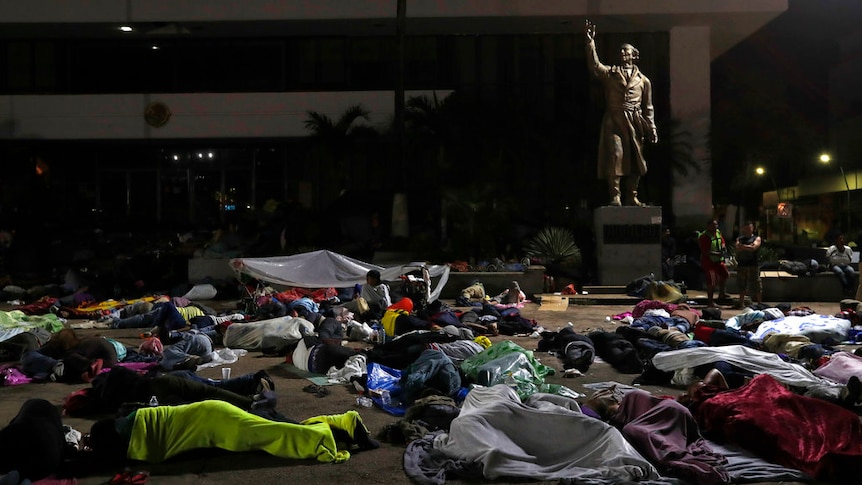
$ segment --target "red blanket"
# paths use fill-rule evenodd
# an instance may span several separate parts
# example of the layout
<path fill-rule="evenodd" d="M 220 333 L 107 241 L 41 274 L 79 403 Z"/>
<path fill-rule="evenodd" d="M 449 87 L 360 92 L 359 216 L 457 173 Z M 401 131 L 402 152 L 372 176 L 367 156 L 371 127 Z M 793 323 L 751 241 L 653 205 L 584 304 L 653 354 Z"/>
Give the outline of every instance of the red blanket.
<path fill-rule="evenodd" d="M 319 303 L 328 299 L 335 297 L 338 292 L 332 287 L 313 290 L 302 288 L 292 288 L 274 295 L 277 299 L 283 303 L 285 303 L 305 297 L 312 299 L 315 303 Z"/>
<path fill-rule="evenodd" d="M 696 417 L 704 433 L 710 438 L 734 443 L 751 451 L 768 461 L 800 470 L 817 479 L 834 480 L 846 483 L 854 482 L 859 479 L 858 465 L 862 460 L 862 425 L 858 416 L 852 412 L 837 405 L 818 399 L 802 396 L 789 391 L 769 375 L 760 374 L 744 387 L 721 393 L 701 403 L 696 412 Z"/>

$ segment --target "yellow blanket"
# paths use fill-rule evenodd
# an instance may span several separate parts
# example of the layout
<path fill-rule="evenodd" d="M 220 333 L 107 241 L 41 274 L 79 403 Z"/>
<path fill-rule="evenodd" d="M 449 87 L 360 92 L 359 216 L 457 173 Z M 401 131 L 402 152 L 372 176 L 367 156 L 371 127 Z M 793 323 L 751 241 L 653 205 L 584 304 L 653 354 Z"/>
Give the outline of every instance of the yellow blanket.
<path fill-rule="evenodd" d="M 352 410 L 342 415 L 324 416 L 310 419 L 301 424 L 277 422 L 268 420 L 221 401 L 209 400 L 185 405 L 143 408 L 136 411 L 127 456 L 132 459 L 153 462 L 160 462 L 186 451 L 204 448 L 217 448 L 237 452 L 261 450 L 278 457 L 296 459 L 316 459 L 322 462 L 343 462 L 351 456 L 347 450 L 338 450 L 330 425 L 342 429 L 352 437 L 355 426 L 363 426 L 358 413 Z"/>
<path fill-rule="evenodd" d="M 120 308 L 142 301 L 152 302 L 163 297 L 159 296 L 149 296 L 138 299 L 126 300 L 106 300 L 99 303 L 77 308 L 78 311 L 83 312 L 95 312 Z"/>

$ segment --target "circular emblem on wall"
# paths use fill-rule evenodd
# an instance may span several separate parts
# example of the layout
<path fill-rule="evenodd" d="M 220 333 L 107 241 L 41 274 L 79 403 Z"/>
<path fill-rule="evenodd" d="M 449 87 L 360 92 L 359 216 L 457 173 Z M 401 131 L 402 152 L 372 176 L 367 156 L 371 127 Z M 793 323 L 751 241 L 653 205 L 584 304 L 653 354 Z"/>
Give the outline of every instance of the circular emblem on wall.
<path fill-rule="evenodd" d="M 157 102 L 152 102 L 146 107 L 144 115 L 147 123 L 148 124 L 153 127 L 160 127 L 166 125 L 172 114 L 166 103 L 155 101 Z"/>

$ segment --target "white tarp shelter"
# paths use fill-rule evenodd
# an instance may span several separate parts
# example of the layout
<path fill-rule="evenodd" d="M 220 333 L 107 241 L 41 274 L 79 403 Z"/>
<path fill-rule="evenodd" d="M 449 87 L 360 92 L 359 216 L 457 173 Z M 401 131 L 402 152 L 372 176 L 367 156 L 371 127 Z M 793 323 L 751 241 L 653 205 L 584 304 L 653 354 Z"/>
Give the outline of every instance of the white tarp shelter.
<path fill-rule="evenodd" d="M 239 258 L 231 259 L 230 264 L 235 271 L 268 283 L 301 288 L 343 288 L 365 283 L 367 271 L 374 269 L 380 271 L 382 280 L 387 282 L 396 281 L 405 273 L 425 267 L 436 284 L 431 290 L 429 302 L 438 299 L 449 278 L 450 269 L 448 265 L 428 265 L 424 263 L 410 263 L 396 266 L 384 267 L 362 261 L 327 250 L 320 250 L 287 256 L 255 258 Z"/>

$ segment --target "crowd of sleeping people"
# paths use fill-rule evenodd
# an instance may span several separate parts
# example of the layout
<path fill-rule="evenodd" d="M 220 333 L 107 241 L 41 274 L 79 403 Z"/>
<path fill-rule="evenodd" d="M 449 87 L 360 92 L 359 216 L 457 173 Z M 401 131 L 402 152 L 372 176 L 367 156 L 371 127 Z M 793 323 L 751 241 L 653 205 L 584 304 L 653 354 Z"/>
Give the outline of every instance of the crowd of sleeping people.
<path fill-rule="evenodd" d="M 186 332 L 172 344 L 163 345 L 157 337 L 147 338 L 136 350 L 102 337 L 78 338 L 70 328 L 54 335 L 42 348 L 27 352 L 22 359 L 22 369 L 36 377 L 69 382 L 88 381 L 92 386 L 70 394 L 64 404 L 64 412 L 71 416 L 114 416 L 96 422 L 77 444 L 69 444 L 57 408 L 45 400 L 33 399 L 26 401 L 15 418 L 0 431 L 0 472 L 14 474 L 15 480 L 37 480 L 53 474 L 79 476 L 114 467 L 128 459 L 158 462 L 193 449 L 211 447 L 232 451 L 262 450 L 277 457 L 339 462 L 348 459 L 351 452 L 373 449 L 379 445 L 370 436 L 356 411 L 298 421 L 278 413 L 273 381 L 265 370 L 217 381 L 199 376 L 193 371 L 212 354 L 212 340 L 203 333 Z M 125 358 L 142 365 L 138 367 L 120 364 Z M 188 426 L 170 426 L 171 422 L 185 422 Z M 190 365 L 186 365 L 190 356 L 199 358 Z"/>
<path fill-rule="evenodd" d="M 702 318 L 700 311 L 685 304 L 673 304 L 644 300 L 622 319 L 629 323 L 618 326 L 613 332 L 598 330 L 580 335 L 568 327 L 556 332 L 543 332 L 538 345 L 538 350 L 556 352 L 564 362 L 564 368 L 585 371 L 596 355 L 624 374 L 638 374 L 633 383 L 663 385 L 672 384 L 685 385 L 704 377 L 711 369 L 719 369 L 730 387 L 737 388 L 774 364 L 777 368 L 798 369 L 807 376 L 825 364 L 849 356 L 847 352 L 836 349 L 834 339 L 826 338 L 817 343 L 803 335 L 792 335 L 770 332 L 756 339 L 750 330 L 764 321 L 765 315 L 782 316 L 808 310 L 785 307 L 743 312 L 725 320 L 718 318 Z M 826 380 L 795 385 L 810 395 L 851 406 L 861 399 L 856 383 L 862 374 L 862 359 L 856 367 L 844 365 L 836 376 L 833 371 L 828 377 L 838 385 L 830 386 Z M 671 355 L 675 352 L 696 356 L 703 363 L 664 371 L 655 365 L 657 354 Z M 848 382 L 853 391 L 848 393 Z"/>
<path fill-rule="evenodd" d="M 111 328 L 148 328 L 141 344 L 134 349 L 106 336 L 79 338 L 71 328 L 57 333 L 42 347 L 23 354 L 20 367 L 25 374 L 38 380 L 91 383 L 91 387 L 71 394 L 64 405 L 66 414 L 77 416 L 117 415 L 114 419 L 97 421 L 76 450 L 67 444 L 57 408 L 42 400 L 28 400 L 17 415 L 0 433 L 6 451 L 0 459 L 0 472 L 15 471 L 21 479 L 35 480 L 56 473 L 87 473 L 96 464 L 116 463 L 126 458 L 159 461 L 197 446 L 213 446 L 233 451 L 262 450 L 274 455 L 292 458 L 316 458 L 322 461 L 344 461 L 351 451 L 376 448 L 356 411 L 299 422 L 277 413 L 274 383 L 265 371 L 223 380 L 206 379 L 193 372 L 212 358 L 214 346 L 231 322 L 247 320 L 242 314 L 212 316 L 196 305 L 180 306 L 166 299 L 154 303 L 140 302 L 106 318 Z M 283 303 L 273 299 L 259 315 L 250 315 L 248 321 L 279 315 L 307 320 L 314 329 L 287 351 L 292 361 L 305 370 L 322 373 L 328 368 L 342 366 L 349 357 L 362 353 L 369 359 L 399 368 L 409 365 L 426 349 L 451 350 L 452 359 L 462 359 L 483 350 L 491 342 L 476 343 L 468 326 L 437 325 L 429 312 L 418 318 L 408 297 L 380 309 L 381 299 L 361 316 L 366 327 L 391 314 L 387 324 L 378 328 L 387 335 L 374 347 L 363 352 L 341 345 L 352 313 L 342 307 L 322 308 L 306 299 Z M 185 428 L 196 430 L 185 436 L 167 431 L 166 419 L 189 419 L 205 410 L 208 420 Z M 33 432 L 41 437 L 32 445 L 47 451 L 36 454 L 31 446 L 11 447 Z M 316 446 L 280 443 L 277 436 L 288 432 Z M 255 427 L 256 439 L 237 439 L 245 427 Z M 232 422 L 235 429 L 219 429 L 213 422 Z M 152 399 L 158 406 L 143 405 Z M 126 363 L 141 364 L 137 368 Z"/>
<path fill-rule="evenodd" d="M 97 348 L 102 353 L 89 355 L 102 361 L 98 367 L 65 364 L 74 371 L 56 376 L 55 365 L 40 357 L 32 360 L 41 364 L 41 375 L 92 382 L 92 392 L 79 411 L 122 408 L 121 417 L 110 425 L 103 422 L 91 430 L 91 448 L 127 449 L 128 458 L 148 458 L 140 443 L 134 444 L 136 421 L 167 419 L 167 413 L 132 411 L 123 404 L 156 396 L 160 404 L 217 400 L 229 404 L 216 406 L 207 412 L 223 413 L 249 425 L 262 419 L 304 426 L 276 413 L 272 382 L 264 372 L 240 376 L 236 380 L 218 381 L 197 377 L 191 370 L 204 362 L 223 327 L 230 324 L 231 318 L 196 315 L 180 324 L 170 304 L 164 304 L 157 317 L 140 326 L 154 328 L 153 333 L 170 343 L 160 348 L 161 340 L 150 338 L 139 349 L 125 349 L 132 360 L 156 362 L 168 373 L 145 377 L 116 365 L 118 346 L 106 339 L 96 342 L 66 337 L 62 352 L 38 350 L 46 357 L 60 362 L 84 348 Z M 665 385 L 676 375 L 685 375 L 688 389 L 679 399 L 657 399 L 642 392 L 597 394 L 580 404 L 584 413 L 622 428 L 660 405 L 663 413 L 679 414 L 685 420 L 695 419 L 701 404 L 723 395 L 725 409 L 734 407 L 735 392 L 757 380 L 758 373 L 719 357 L 691 369 L 686 373 L 661 371 L 648 362 L 658 353 L 712 346 L 741 346 L 758 351 L 765 348 L 763 342 L 753 342 L 738 330 L 702 325 L 698 311 L 679 304 L 669 313 L 676 317 L 671 325 L 650 325 L 646 330 L 635 325 L 622 326 L 615 332 L 597 331 L 582 335 L 569 328 L 541 334 L 538 350 L 556 352 L 566 369 L 587 370 L 597 355 L 622 372 L 641 374 L 634 382 Z M 494 335 L 499 331 L 495 320 L 462 319 L 460 325 L 453 325 L 447 307 L 416 311 L 408 297 L 384 307 L 368 305 L 367 313 L 354 320 L 351 310 L 336 306 L 325 308 L 304 300 L 285 303 L 273 300 L 262 316 L 283 315 L 307 320 L 316 329 L 285 351 L 293 363 L 302 369 L 317 373 L 342 366 L 355 355 L 398 369 L 406 368 L 428 349 L 440 350 L 455 362 L 482 351 L 488 344 L 473 335 Z M 810 398 L 794 392 L 780 396 L 786 401 L 802 398 L 813 416 L 848 417 L 832 408 L 854 408 L 862 398 L 858 375 L 848 375 L 842 385 L 826 386 L 828 391 L 810 394 L 821 399 L 812 404 Z M 347 441 L 363 450 L 374 446 L 357 415 L 341 415 L 349 425 L 326 423 L 336 436 L 347 427 Z M 718 455 L 713 468 L 672 467 L 667 470 L 689 479 L 694 472 L 704 482 L 724 483 Z M 817 344 L 801 345 L 796 344 L 791 354 L 812 363 L 835 352 L 829 347 Z M 818 468 L 783 457 L 790 464 L 827 477 L 840 476 L 841 459 Z M 265 443 L 223 443 L 218 445 L 230 450 L 263 449 L 277 456 L 282 452 Z M 484 315 L 500 311 L 482 295 L 470 294 L 469 304 Z M 27 402 L 14 422 L 29 423 L 28 413 L 47 412 L 39 402 Z M 350 349 L 341 343 L 347 336 L 379 343 L 366 350 Z M 365 331 L 351 336 L 348 323 L 361 325 L 386 335 L 381 340 Z M 339 448 L 312 456 L 324 461 L 340 461 Z M 153 459 L 163 459 L 174 450 L 167 442 L 154 447 L 165 452 Z M 696 336 L 706 336 L 706 342 L 691 339 L 686 335 L 692 330 Z M 696 442 L 697 430 L 687 443 Z M 649 458 L 657 451 L 642 451 Z M 42 423 L 55 421 L 43 416 Z M 10 426 L 9 437 L 18 426 Z M 812 416 L 797 416 L 801 421 Z M 102 367 L 113 370 L 100 373 Z"/>
<path fill-rule="evenodd" d="M 711 451 L 700 435 L 735 443 L 768 460 L 801 471 L 817 479 L 846 481 L 856 476 L 850 463 L 862 457 L 862 431 L 858 414 L 862 401 L 862 360 L 858 348 L 854 354 L 815 342 L 801 335 L 792 336 L 768 333 L 758 340 L 747 331 L 763 320 L 762 313 L 749 312 L 736 316 L 726 325 L 701 319 L 700 313 L 684 304 L 674 305 L 645 301 L 631 313 L 636 317 L 612 332 L 601 331 L 579 334 L 568 328 L 542 334 L 538 349 L 557 353 L 565 368 L 586 372 L 597 355 L 621 372 L 637 375 L 634 384 L 677 385 L 687 389 L 681 395 L 656 397 L 634 387 L 624 390 L 613 387 L 598 391 L 580 404 L 583 413 L 615 425 L 644 456 L 664 465 L 664 472 L 697 483 L 729 483 L 722 456 Z M 645 308 L 667 309 L 663 318 L 651 319 Z M 782 315 L 794 312 L 787 307 L 778 310 Z M 825 371 L 831 361 L 837 364 Z"/>
<path fill-rule="evenodd" d="M 458 313 L 438 300 L 427 308 L 415 309 L 410 298 L 401 298 L 392 304 L 388 285 L 381 282 L 379 272 L 370 270 L 366 282 L 346 303 L 331 305 L 305 297 L 290 301 L 280 301 L 275 295 L 260 304 L 255 315 L 246 315 L 236 312 L 219 315 L 205 306 L 187 301 L 180 305 L 177 299 L 161 298 L 152 302 L 140 301 L 115 311 L 102 319 L 113 329 L 142 328 L 144 343 L 133 349 L 109 337 L 86 337 L 80 340 L 72 329 L 56 333 L 44 347 L 26 352 L 21 359 L 21 370 L 30 377 L 71 382 L 89 382 L 104 369 L 109 369 L 119 362 L 156 362 L 163 370 L 193 370 L 212 359 L 214 345 L 219 345 L 226 328 L 234 322 L 252 322 L 263 319 L 284 316 L 305 319 L 314 329 L 314 336 L 325 343 L 339 345 L 344 338 L 382 342 L 413 331 L 446 331 L 454 336 L 469 339 L 476 335 L 495 335 L 499 333 L 498 320 L 503 317 L 495 300 L 474 298 L 474 309 Z M 503 302 L 508 293 L 514 295 L 512 302 L 523 301 L 523 293 L 514 281 L 511 288 L 505 289 L 500 298 Z M 364 313 L 354 313 L 351 308 L 364 309 Z M 368 304 L 367 298 L 375 300 Z"/>
<path fill-rule="evenodd" d="M 814 343 L 804 338 L 787 339 L 773 334 L 757 341 L 745 332 L 753 320 L 741 316 L 728 327 L 704 321 L 698 311 L 683 305 L 676 305 L 668 312 L 677 318 L 667 325 L 626 325 L 613 332 L 598 331 L 581 336 L 569 328 L 542 333 L 538 350 L 557 351 L 566 369 L 587 370 L 597 354 L 622 372 L 641 374 L 636 381 L 653 384 L 666 384 L 680 376 L 679 385 L 689 384 L 686 391 L 675 399 L 654 397 L 642 391 L 598 393 L 580 404 L 584 413 L 615 425 L 648 458 L 663 465 L 662 472 L 699 483 L 727 483 L 727 474 L 722 471 L 723 457 L 710 449 L 700 436 L 700 428 L 717 437 L 740 434 L 738 427 L 726 414 L 738 409 L 755 408 L 757 398 L 770 402 L 770 413 L 749 413 L 747 424 L 751 443 L 740 443 L 775 462 L 823 479 L 845 479 L 850 472 L 849 462 L 862 456 L 862 431 L 855 413 L 862 399 L 862 386 L 853 371 L 830 381 L 824 379 L 796 387 L 779 368 L 774 375 L 758 366 L 751 368 L 733 359 L 724 360 L 720 354 L 684 372 L 664 372 L 650 364 L 652 357 L 663 352 L 697 350 L 707 347 L 744 348 L 753 352 L 782 354 L 779 365 L 810 369 L 839 352 L 827 345 Z M 436 331 L 446 320 L 418 316 L 408 299 L 402 299 L 384 310 L 379 321 L 387 340 L 363 353 L 368 360 L 403 369 L 430 348 L 441 350 L 454 361 L 482 351 L 478 342 L 463 338 L 472 328 L 466 324 L 444 332 Z M 359 351 L 345 349 L 335 340 L 309 336 L 300 342 L 292 356 L 294 362 L 316 373 L 341 364 Z M 772 451 L 763 445 L 769 432 L 776 427 L 773 416 L 779 410 L 799 422 L 813 423 L 814 431 L 806 433 L 790 433 L 783 437 L 788 445 Z M 664 448 L 652 442 L 652 433 L 638 427 L 668 415 L 672 415 L 673 433 L 684 434 L 674 447 Z M 490 304 L 482 295 L 470 294 L 470 305 L 479 308 Z M 496 325 L 477 324 L 477 333 L 492 334 L 497 331 Z M 847 430 L 839 439 L 828 432 L 835 425 Z M 823 450 L 821 454 L 809 456 L 800 451 L 813 448 Z M 648 318 L 648 309 L 635 309 Z M 685 462 L 688 456 L 697 456 L 695 462 Z M 670 459 L 676 450 L 683 458 Z"/>
<path fill-rule="evenodd" d="M 637 316 L 613 332 L 599 330 L 582 335 L 571 328 L 541 333 L 537 350 L 557 354 L 564 369 L 586 373 L 598 356 L 621 372 L 638 375 L 633 384 L 675 385 L 686 390 L 678 396 L 655 396 L 631 386 L 610 386 L 575 404 L 566 402 L 570 398 L 555 396 L 522 403 L 528 407 L 540 401 L 549 401 L 562 408 L 557 411 L 546 403 L 539 408 L 545 417 L 558 412 L 569 417 L 576 408 L 582 417 L 610 424 L 643 456 L 656 466 L 662 475 L 683 479 L 688 483 L 731 483 L 725 452 L 715 449 L 716 443 L 743 448 L 764 460 L 813 479 L 848 483 L 859 475 L 853 464 L 862 458 L 862 426 L 858 414 L 862 400 L 862 386 L 859 379 L 862 358 L 806 339 L 753 339 L 746 331 L 733 327 L 742 320 L 744 328 L 753 322 L 743 317 L 727 326 L 702 321 L 700 312 L 685 305 L 671 305 L 646 301 L 631 314 Z M 468 478 L 475 469 L 469 462 L 459 463 L 460 455 L 447 455 L 447 438 L 438 436 L 431 440 L 418 440 L 409 447 L 414 456 L 408 462 L 423 464 L 404 468 L 411 477 L 431 477 L 444 471 Z M 573 464 L 553 463 L 542 469 L 537 463 L 548 464 L 548 458 L 510 466 L 505 460 L 518 461 L 517 449 L 500 442 L 501 454 L 488 450 L 488 463 L 512 472 L 539 479 L 558 478 L 557 471 Z M 501 414 L 499 403 L 483 394 L 465 417 L 467 422 L 452 421 L 450 427 L 470 430 L 475 423 L 493 423 L 499 414 L 515 419 L 519 406 Z M 540 452 L 530 448 L 554 438 L 539 437 L 525 427 L 519 436 L 506 436 L 524 451 L 525 459 Z M 637 319 L 649 314 L 648 307 L 662 308 L 677 318 L 650 325 Z M 845 362 L 824 379 L 810 371 L 827 361 L 854 360 L 855 368 Z M 459 451 L 472 446 L 467 433 L 458 432 L 452 448 Z M 601 464 L 587 459 L 585 467 Z M 709 342 L 690 338 L 691 332 Z M 602 456 L 598 449 L 590 458 Z M 697 329 L 708 324 L 708 332 Z M 429 449 L 424 456 L 418 450 Z"/>

